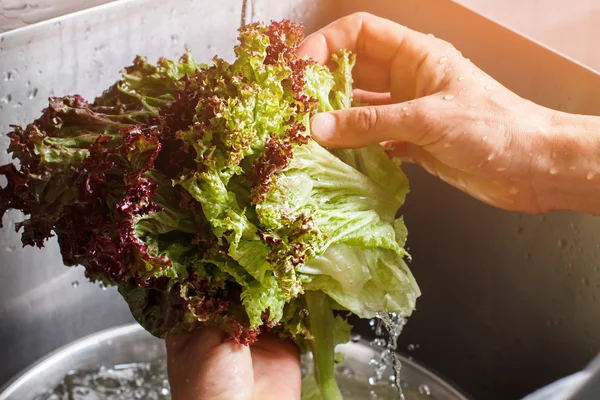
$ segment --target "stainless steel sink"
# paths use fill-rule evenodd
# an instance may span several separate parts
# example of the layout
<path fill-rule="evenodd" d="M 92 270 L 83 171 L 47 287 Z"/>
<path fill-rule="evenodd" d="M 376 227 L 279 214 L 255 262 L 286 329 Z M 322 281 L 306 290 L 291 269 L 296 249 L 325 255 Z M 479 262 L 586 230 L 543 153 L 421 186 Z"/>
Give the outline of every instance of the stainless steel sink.
<path fill-rule="evenodd" d="M 413 188 L 403 212 L 410 232 L 409 243 L 414 259 L 412 267 L 424 293 L 401 339 L 401 348 L 419 344 L 410 355 L 454 381 L 474 397 L 488 400 L 516 398 L 583 367 L 600 348 L 600 244 L 600 218 L 571 213 L 557 213 L 545 216 L 533 216 L 504 212 L 481 204 L 413 167 L 406 167 Z M 199 1 L 123 0 L 0 35 L 0 132 L 7 133 L 9 123 L 27 123 L 36 117 L 50 94 L 78 93 L 91 98 L 117 79 L 119 70 L 140 53 L 152 59 L 180 54 L 187 45 L 200 60 L 207 60 L 215 54 L 231 57 L 240 16 L 241 0 Z M 286 17 L 305 22 L 309 32 L 342 15 L 360 10 L 373 12 L 451 41 L 469 58 L 520 95 L 553 108 L 579 113 L 600 114 L 600 75 L 448 0 L 343 0 L 299 1 L 257 0 L 257 19 L 277 19 Z M 125 304 L 114 289 L 103 290 L 85 281 L 82 269 L 63 267 L 56 242 L 50 241 L 44 250 L 22 249 L 13 224 L 20 217 L 14 213 L 4 218 L 5 228 L 0 233 L 0 384 L 43 355 L 67 343 L 97 331 L 133 321 Z M 7 138 L 0 135 L 0 149 L 7 147 Z M 366 325 L 358 323 L 357 330 L 369 333 Z M 0 163 L 10 160 L 2 153 Z"/>
<path fill-rule="evenodd" d="M 165 369 L 166 358 L 164 342 L 152 336 L 139 325 L 135 323 L 101 331 L 71 343 L 41 360 L 11 382 L 4 390 L 0 390 L 0 400 L 17 400 L 32 399 L 53 390 L 65 376 L 76 371 L 82 374 L 125 365 L 150 362 L 160 366 L 158 374 L 162 375 L 155 381 L 163 381 Z M 468 400 L 462 394 L 442 379 L 413 361 L 405 358 L 400 358 L 402 382 L 407 399 L 426 400 L 432 397 L 438 400 Z M 373 367 L 369 364 L 369 360 L 381 353 L 381 348 L 377 348 L 362 340 L 352 342 L 339 346 L 336 350 L 344 354 L 344 363 L 338 366 L 338 370 L 346 371 L 346 375 L 351 374 L 353 385 L 363 389 L 367 396 L 370 388 L 367 382 L 368 377 L 373 375 Z M 308 355 L 302 358 L 308 372 L 311 368 L 312 360 Z M 109 389 L 115 389 L 113 384 L 98 391 L 98 395 Z M 391 375 L 391 368 L 387 369 L 385 376 Z M 77 394 L 78 388 L 73 386 L 73 392 Z M 362 398 L 355 392 L 353 398 Z M 92 393 L 88 398 L 96 398 Z"/>

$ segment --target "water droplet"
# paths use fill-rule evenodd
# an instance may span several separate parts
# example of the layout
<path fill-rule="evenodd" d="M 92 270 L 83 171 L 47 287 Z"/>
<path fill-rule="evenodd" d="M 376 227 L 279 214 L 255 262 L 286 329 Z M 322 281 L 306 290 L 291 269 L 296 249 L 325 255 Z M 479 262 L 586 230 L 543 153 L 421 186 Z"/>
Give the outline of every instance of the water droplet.
<path fill-rule="evenodd" d="M 425 384 L 420 384 L 418 388 L 420 394 L 427 396 L 430 396 L 431 394 L 430 388 Z"/>
<path fill-rule="evenodd" d="M 455 97 L 453 95 L 449 94 L 448 94 L 444 96 L 444 100 L 451 100 Z"/>
<path fill-rule="evenodd" d="M 369 326 L 371 327 L 375 327 L 376 323 L 376 320 L 375 319 L 371 319 L 369 322 Z"/>
<path fill-rule="evenodd" d="M 170 38 L 172 43 L 175 44 L 177 43 L 179 38 L 178 35 L 171 35 Z"/>
<path fill-rule="evenodd" d="M 557 246 L 560 248 L 564 248 L 566 247 L 568 243 L 566 239 L 562 238 L 557 241 Z"/>
<path fill-rule="evenodd" d="M 12 96 L 13 95 L 9 94 L 4 97 L 0 98 L 0 103 L 2 103 L 6 104 L 12 101 Z"/>
<path fill-rule="evenodd" d="M 432 38 L 435 38 L 435 35 L 431 33 L 430 33 L 426 35 L 430 37 Z"/>
<path fill-rule="evenodd" d="M 417 348 L 421 347 L 417 344 L 410 344 L 407 346 L 407 350 L 410 352 L 411 352 L 415 351 Z"/>
<path fill-rule="evenodd" d="M 32 100 L 33 99 L 37 96 L 38 92 L 38 90 L 39 89 L 35 88 L 29 92 L 28 93 L 27 95 L 28 99 Z"/>
<path fill-rule="evenodd" d="M 370 400 L 378 400 L 378 396 L 377 396 L 376 392 L 371 390 L 370 393 Z"/>
<path fill-rule="evenodd" d="M 581 281 L 582 284 L 587 286 L 588 284 L 589 286 L 589 282 L 587 278 L 582 278 Z"/>
<path fill-rule="evenodd" d="M 62 24 L 62 22 L 60 21 L 56 21 L 58 22 L 54 22 L 56 23 L 54 24 L 56 27 L 60 27 Z"/>
<path fill-rule="evenodd" d="M 23 107 L 21 106 L 23 105 L 22 102 L 18 102 L 16 103 L 15 103 L 14 107 L 17 108 Z"/>
<path fill-rule="evenodd" d="M 591 171 L 587 173 L 586 177 L 588 180 L 592 180 L 596 175 L 596 172 L 592 171 Z"/>
<path fill-rule="evenodd" d="M 5 249 L 8 252 L 12 252 L 16 249 L 16 245 L 8 245 L 10 246 L 6 246 Z"/>
<path fill-rule="evenodd" d="M 379 347 L 383 347 L 387 344 L 386 343 L 385 339 L 381 338 L 377 338 L 372 341 L 373 346 L 374 345 Z"/>
<path fill-rule="evenodd" d="M 487 159 L 488 161 L 492 161 L 495 157 L 496 155 L 493 153 L 489 155 Z"/>
<path fill-rule="evenodd" d="M 361 340 L 361 336 L 358 334 L 353 334 L 352 336 L 351 334 L 350 340 L 355 343 L 359 342 Z"/>
<path fill-rule="evenodd" d="M 406 106 L 401 109 L 404 111 L 410 110 L 409 109 L 409 107 Z"/>
<path fill-rule="evenodd" d="M 355 374 L 353 370 L 350 368 L 345 366 L 340 368 L 340 371 L 342 375 L 349 378 L 354 376 Z"/>
<path fill-rule="evenodd" d="M 509 190 L 509 194 L 511 195 L 515 195 L 519 192 L 518 188 L 514 187 L 511 187 Z"/>
<path fill-rule="evenodd" d="M 445 69 L 445 72 L 448 73 L 452 71 L 452 68 L 449 67 Z"/>
<path fill-rule="evenodd" d="M 371 358 L 369 361 L 369 365 L 374 366 L 378 366 L 380 365 L 380 361 L 376 358 Z"/>
<path fill-rule="evenodd" d="M 505 167 L 500 167 L 495 170 L 498 172 L 503 172 L 507 170 L 507 168 Z"/>
<path fill-rule="evenodd" d="M 448 61 L 448 57 L 446 56 L 442 56 L 444 57 L 441 57 L 438 61 L 439 64 L 443 64 L 447 62 Z"/>
<path fill-rule="evenodd" d="M 300 317 L 303 318 L 307 318 L 309 315 L 309 311 L 306 309 L 301 309 L 299 312 Z"/>
<path fill-rule="evenodd" d="M 72 287 L 77 288 L 79 286 L 79 282 L 77 281 L 73 281 L 71 284 Z"/>
<path fill-rule="evenodd" d="M 458 79 L 458 81 L 464 81 L 465 79 L 465 77 L 463 76 L 459 76 Z"/>
<path fill-rule="evenodd" d="M 485 90 L 490 91 L 494 88 L 490 85 L 488 84 L 484 86 Z"/>
<path fill-rule="evenodd" d="M 377 378 L 373 376 L 372 376 L 368 378 L 368 382 L 370 386 L 376 385 L 377 381 Z"/>
<path fill-rule="evenodd" d="M 482 139 L 483 141 L 487 141 L 488 140 L 488 136 L 483 136 Z"/>
<path fill-rule="evenodd" d="M 558 171 L 556 167 L 551 167 L 553 168 L 550 168 L 549 172 L 551 175 L 555 175 L 559 172 Z"/>
<path fill-rule="evenodd" d="M 161 390 L 161 394 L 164 396 L 166 396 L 170 394 L 170 392 L 169 388 L 165 387 L 164 386 Z"/>

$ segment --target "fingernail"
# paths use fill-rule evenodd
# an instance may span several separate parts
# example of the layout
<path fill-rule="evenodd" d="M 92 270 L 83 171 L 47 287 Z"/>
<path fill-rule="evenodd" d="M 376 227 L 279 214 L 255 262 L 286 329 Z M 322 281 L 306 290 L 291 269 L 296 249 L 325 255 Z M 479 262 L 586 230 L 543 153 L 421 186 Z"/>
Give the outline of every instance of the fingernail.
<path fill-rule="evenodd" d="M 311 123 L 311 130 L 312 134 L 315 139 L 326 141 L 331 139 L 335 135 L 335 130 L 336 120 L 334 116 L 329 113 L 319 113 L 314 116 Z"/>

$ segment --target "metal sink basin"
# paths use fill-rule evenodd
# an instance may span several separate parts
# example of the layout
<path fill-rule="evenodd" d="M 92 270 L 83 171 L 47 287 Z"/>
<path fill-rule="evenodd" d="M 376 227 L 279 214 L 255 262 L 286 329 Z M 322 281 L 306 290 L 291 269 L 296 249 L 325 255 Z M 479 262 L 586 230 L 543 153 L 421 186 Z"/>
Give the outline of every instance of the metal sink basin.
<path fill-rule="evenodd" d="M 143 363 L 152 362 L 159 366 L 157 374 L 164 374 L 166 353 L 163 341 L 152 336 L 139 325 L 135 323 L 101 331 L 74 342 L 54 352 L 26 370 L 7 386 L 4 390 L 0 390 L 0 400 L 19 400 L 32 399 L 53 389 L 66 375 L 75 371 L 98 371 L 100 367 L 128 366 L 132 363 Z M 401 358 L 402 367 L 401 371 L 403 387 L 408 400 L 425 400 L 432 397 L 438 400 L 468 400 L 461 393 L 439 377 L 413 361 L 406 358 Z M 365 382 L 362 387 L 368 387 L 365 380 L 374 373 L 368 361 L 382 351 L 363 341 L 340 345 L 337 350 L 345 354 L 344 363 L 340 367 L 350 372 L 355 379 Z M 310 366 L 311 360 L 307 357 L 303 362 Z M 72 392 L 76 393 L 78 388 L 74 387 Z M 160 376 L 157 381 L 163 381 Z"/>
<path fill-rule="evenodd" d="M 402 349 L 419 344 L 412 357 L 451 379 L 473 397 L 489 400 L 517 398 L 585 366 L 600 348 L 600 245 L 600 218 L 571 213 L 557 213 L 541 217 L 509 213 L 483 205 L 413 167 L 408 167 L 406 167 L 413 189 L 403 210 L 410 234 L 409 243 L 414 260 L 412 267 L 424 293 L 400 340 Z M 174 57 L 188 46 L 199 60 L 207 61 L 215 54 L 231 57 L 240 16 L 241 0 L 204 1 L 123 0 L 0 35 L 0 133 L 9 132 L 8 123 L 25 123 L 37 117 L 49 95 L 76 93 L 91 98 L 117 79 L 119 70 L 140 53 L 154 60 L 163 55 Z M 256 19 L 279 19 L 285 17 L 305 22 L 309 32 L 345 14 L 360 10 L 372 12 L 453 42 L 469 58 L 518 94 L 549 107 L 577 113 L 600 114 L 600 75 L 448 0 L 310 0 L 302 1 L 256 0 Z M 104 329 L 133 322 L 126 304 L 113 289 L 103 290 L 85 281 L 82 268 L 64 268 L 56 243 L 51 240 L 43 250 L 22 249 L 13 225 L 20 217 L 12 213 L 4 218 L 5 227 L 0 233 L 0 385 L 40 357 L 65 344 Z M 357 332 L 370 333 L 365 323 L 357 325 Z M 9 140 L 0 134 L 0 149 L 5 149 Z M 8 162 L 8 155 L 0 154 L 0 164 Z"/>

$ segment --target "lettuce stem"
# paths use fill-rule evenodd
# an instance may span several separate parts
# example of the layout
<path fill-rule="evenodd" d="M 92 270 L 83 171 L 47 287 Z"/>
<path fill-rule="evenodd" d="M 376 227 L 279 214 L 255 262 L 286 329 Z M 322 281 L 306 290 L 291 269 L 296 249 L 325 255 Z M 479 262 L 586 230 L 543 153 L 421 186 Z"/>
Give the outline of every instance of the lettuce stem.
<path fill-rule="evenodd" d="M 324 400 L 343 400 L 342 395 L 335 379 L 334 369 L 335 365 L 334 324 L 334 316 L 328 300 L 327 295 L 319 291 L 307 291 L 305 296 L 308 312 L 308 323 L 310 332 L 313 338 L 310 342 L 312 352 L 314 360 L 315 374 L 315 378 L 317 382 L 322 396 Z"/>

